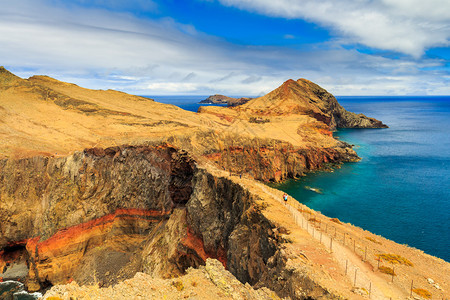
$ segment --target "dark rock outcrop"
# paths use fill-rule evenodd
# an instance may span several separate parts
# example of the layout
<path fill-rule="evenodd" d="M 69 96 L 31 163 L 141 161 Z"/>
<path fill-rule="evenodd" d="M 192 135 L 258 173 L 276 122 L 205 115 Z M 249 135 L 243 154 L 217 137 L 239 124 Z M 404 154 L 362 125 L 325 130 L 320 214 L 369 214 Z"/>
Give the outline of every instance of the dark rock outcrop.
<path fill-rule="evenodd" d="M 252 195 L 241 186 L 225 178 L 217 178 L 201 170 L 194 176 L 194 192 L 187 206 L 188 223 L 194 234 L 202 239 L 204 247 L 206 253 L 211 253 L 215 257 L 224 262 L 227 267 L 239 280 L 253 284 L 257 282 L 262 274 L 267 259 L 273 255 L 277 247 L 277 237 L 271 230 L 273 225 L 261 215 Z"/>
<path fill-rule="evenodd" d="M 387 128 L 388 126 L 377 120 L 373 118 L 369 118 L 362 114 L 358 114 L 345 110 L 338 102 L 334 96 L 318 85 L 308 80 L 304 79 L 299 79 L 297 83 L 307 86 L 312 92 L 323 104 L 324 109 L 321 111 L 326 115 L 332 116 L 331 117 L 328 122 L 325 122 L 333 128 Z"/>
<path fill-rule="evenodd" d="M 301 176 L 326 164 L 358 160 L 350 145 L 334 140 L 330 128 L 351 126 L 356 127 L 374 126 L 369 119 L 346 112 L 325 90 L 305 80 L 289 81 L 273 92 L 232 109 L 211 106 L 212 116 L 191 113 L 141 98 L 114 92 L 89 90 L 41 76 L 24 80 L 0 68 L 1 110 L 7 113 L 2 120 L 3 132 L 10 132 L 12 142 L 1 149 L 4 158 L 0 162 L 0 278 L 21 280 L 32 291 L 74 280 L 81 284 L 112 285 L 141 271 L 151 274 L 166 277 L 181 275 L 189 268 L 203 265 L 208 258 L 216 258 L 243 283 L 272 288 L 280 295 L 306 299 L 312 295 L 328 295 L 326 290 L 289 263 L 291 257 L 283 251 L 285 240 L 277 223 L 268 217 L 261 194 L 253 190 L 257 182 L 245 185 L 228 174 L 245 174 L 262 181 L 276 181 Z M 59 115 L 61 120 L 50 125 L 41 112 L 47 110 Z M 20 104 L 21 118 L 27 125 L 11 126 L 18 104 Z M 290 124 L 278 116 L 296 114 Z M 134 146 L 109 146 L 133 142 Z M 104 148 L 88 148 L 92 145 L 104 145 Z M 72 139 L 72 133 L 83 132 Z M 264 122 L 251 122 L 252 118 Z M 21 127 L 32 129 L 23 132 Z"/>
<path fill-rule="evenodd" d="M 109 262 L 97 263 L 98 257 L 110 252 L 109 258 L 117 267 L 116 273 L 134 273 L 132 265 L 132 254 L 142 242 L 146 240 L 148 233 L 169 218 L 173 208 L 187 203 L 192 192 L 191 183 L 195 168 L 193 162 L 184 152 L 168 147 L 136 147 L 126 146 L 104 149 L 89 149 L 65 158 L 49 158 L 39 157 L 16 160 L 4 160 L 0 162 L 0 214 L 2 221 L 0 225 L 0 269 L 7 274 L 10 269 L 25 260 L 28 267 L 27 284 L 33 291 L 47 285 L 65 282 L 75 277 L 81 282 L 92 279 L 85 278 L 83 274 L 95 275 L 85 270 L 110 272 L 115 270 L 102 270 Z"/>
<path fill-rule="evenodd" d="M 7 281 L 3 282 L 0 282 L 0 299 L 5 300 L 34 300 L 39 299 L 43 296 L 39 293 L 29 293 L 25 291 L 25 287 L 23 286 L 25 285 L 20 282 L 14 281 Z"/>
<path fill-rule="evenodd" d="M 230 107 L 238 106 L 246 103 L 252 99 L 252 98 L 243 97 L 239 98 L 235 98 L 217 94 L 215 95 L 209 96 L 208 98 L 199 102 L 201 104 L 226 104 Z"/>
<path fill-rule="evenodd" d="M 319 169 L 327 164 L 346 162 L 358 161 L 359 157 L 351 148 L 351 146 L 343 142 L 339 142 L 338 147 L 328 148 L 319 148 L 307 149 L 297 148 L 288 143 L 279 141 L 253 141 L 249 140 L 244 143 L 232 145 L 228 145 L 223 151 L 210 153 L 204 156 L 209 160 L 214 162 L 221 168 L 235 174 L 247 174 L 259 180 L 279 182 L 289 178 L 297 178 L 303 176 L 310 171 Z"/>
<path fill-rule="evenodd" d="M 244 283 L 272 288 L 280 295 L 287 296 L 298 286 L 303 286 L 303 282 L 272 280 L 275 273 L 284 272 L 286 260 L 280 251 L 283 240 L 276 225 L 266 217 L 259 197 L 231 179 L 214 175 L 205 169 L 196 167 L 193 160 L 186 153 L 167 146 L 124 146 L 104 149 L 92 148 L 65 158 L 46 158 L 40 157 L 16 160 L 3 160 L 0 164 L 0 214 L 3 221 L 0 225 L 0 270 L 5 274 L 26 267 L 19 277 L 24 280 L 28 289 L 34 291 L 53 285 L 67 283 L 73 280 L 81 284 L 97 282 L 102 285 L 109 285 L 133 276 L 138 271 L 165 277 L 183 274 L 186 269 L 203 265 L 208 258 L 216 258 L 237 278 Z M 316 294 L 321 288 L 313 287 Z"/>
<path fill-rule="evenodd" d="M 228 97 L 223 95 L 216 94 L 211 96 L 210 96 L 206 99 L 199 102 L 201 104 L 228 104 L 228 101 L 235 98 Z"/>

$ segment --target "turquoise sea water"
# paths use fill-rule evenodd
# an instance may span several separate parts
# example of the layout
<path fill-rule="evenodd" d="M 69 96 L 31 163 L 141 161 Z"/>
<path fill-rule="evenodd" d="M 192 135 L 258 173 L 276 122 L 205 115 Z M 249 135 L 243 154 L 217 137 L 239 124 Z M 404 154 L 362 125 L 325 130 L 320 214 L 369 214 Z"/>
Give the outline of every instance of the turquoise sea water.
<path fill-rule="evenodd" d="M 379 119 L 391 127 L 387 129 L 351 129 L 341 130 L 334 135 L 341 139 L 355 145 L 355 149 L 362 160 L 356 163 L 348 163 L 333 172 L 317 172 L 309 174 L 300 180 L 290 180 L 276 186 L 304 204 L 327 215 L 356 225 L 397 242 L 419 248 L 427 253 L 450 261 L 450 97 L 337 97 L 339 102 L 348 110 Z M 177 105 L 186 110 L 197 111 L 199 102 L 207 96 L 152 97 L 157 101 Z M 319 194 L 305 188 L 307 186 L 321 189 L 323 193 Z"/>
<path fill-rule="evenodd" d="M 325 172 L 315 172 L 298 181 L 293 180 L 277 185 L 279 189 L 285 191 L 304 204 L 327 215 L 351 223 L 400 243 L 419 248 L 427 253 L 450 261 L 450 97 L 338 97 L 338 101 L 348 110 L 377 118 L 388 125 L 390 129 L 350 129 L 340 130 L 334 135 L 341 139 L 355 145 L 355 149 L 362 160 L 356 163 L 348 163 L 331 173 Z M 324 194 L 319 194 L 305 188 L 307 186 L 321 189 Z"/>

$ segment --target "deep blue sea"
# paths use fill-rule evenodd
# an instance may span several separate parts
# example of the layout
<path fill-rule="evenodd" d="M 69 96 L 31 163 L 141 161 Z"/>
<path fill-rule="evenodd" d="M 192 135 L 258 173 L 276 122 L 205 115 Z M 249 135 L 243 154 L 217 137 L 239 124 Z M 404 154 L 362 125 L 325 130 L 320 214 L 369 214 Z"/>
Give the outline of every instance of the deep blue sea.
<path fill-rule="evenodd" d="M 379 119 L 391 128 L 385 129 L 350 129 L 340 130 L 334 134 L 342 140 L 355 145 L 355 149 L 362 160 L 356 163 L 347 163 L 332 172 L 319 172 L 311 173 L 299 180 L 290 180 L 276 186 L 304 204 L 330 217 L 335 217 L 400 243 L 409 245 L 450 262 L 450 96 L 440 97 L 387 97 L 337 97 L 339 102 L 348 110 Z M 178 105 L 186 110 L 197 111 L 199 105 L 195 103 L 206 98 L 202 96 L 165 97 L 153 97 L 156 101 Z M 304 187 L 320 188 L 323 193 L 319 194 Z"/>
<path fill-rule="evenodd" d="M 385 129 L 350 129 L 340 130 L 334 135 L 342 140 L 355 145 L 355 149 L 362 160 L 356 163 L 348 163 L 333 172 L 315 172 L 297 181 L 291 180 L 277 186 L 311 208 L 331 217 L 335 217 L 400 243 L 419 248 L 427 253 L 450 261 L 450 97 L 337 97 L 339 101 L 347 110 L 373 117 L 381 120 L 391 128 Z M 305 188 L 307 186 L 321 189 L 324 194 L 318 194 Z"/>
<path fill-rule="evenodd" d="M 162 103 L 171 104 L 175 105 L 185 110 L 196 112 L 197 112 L 199 107 L 202 106 L 207 106 L 210 104 L 199 104 L 200 101 L 207 99 L 209 96 L 196 95 L 198 96 L 143 96 L 146 97 L 151 98 L 158 102 Z M 227 106 L 225 105 L 218 105 L 221 106 Z"/>

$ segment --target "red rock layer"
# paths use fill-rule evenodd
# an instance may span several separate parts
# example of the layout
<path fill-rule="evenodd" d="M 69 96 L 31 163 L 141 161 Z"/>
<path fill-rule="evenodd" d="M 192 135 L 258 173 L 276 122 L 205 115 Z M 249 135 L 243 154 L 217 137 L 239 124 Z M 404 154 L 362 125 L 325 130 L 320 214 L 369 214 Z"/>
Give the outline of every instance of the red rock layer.
<path fill-rule="evenodd" d="M 57 231 L 54 235 L 44 241 L 40 241 L 40 237 L 36 237 L 21 241 L 11 243 L 7 249 L 26 249 L 29 257 L 29 262 L 30 270 L 28 276 L 28 282 L 38 283 L 41 285 L 46 282 L 52 284 L 69 282 L 76 269 L 80 267 L 80 262 L 87 251 L 97 247 L 112 247 L 109 243 L 119 236 L 125 237 L 126 247 L 131 248 L 143 241 L 145 237 L 142 233 L 151 226 L 151 223 L 157 223 L 162 221 L 170 216 L 170 212 L 165 212 L 152 210 L 134 209 L 117 209 L 114 213 L 74 226 Z M 7 263 L 11 263 L 22 254 L 18 251 L 2 251 L 0 254 L 0 267 Z"/>
<path fill-rule="evenodd" d="M 222 263 L 225 268 L 227 267 L 227 261 L 226 250 L 221 247 L 212 251 L 205 250 L 204 243 L 201 237 L 196 236 L 192 229 L 188 227 L 186 236 L 181 242 L 183 246 L 196 252 L 199 257 L 205 262 L 207 258 L 214 258 L 218 260 Z"/>
<path fill-rule="evenodd" d="M 244 147 L 236 146 L 230 147 L 225 151 L 212 153 L 204 156 L 208 159 L 214 162 L 221 168 L 236 174 L 248 174 L 259 180 L 279 182 L 287 178 L 298 177 L 309 171 L 319 169 L 326 163 L 337 163 L 347 161 L 357 160 L 356 152 L 347 153 L 342 149 L 329 148 L 309 149 L 296 149 L 291 146 L 282 146 L 280 147 L 274 146 L 248 147 Z"/>

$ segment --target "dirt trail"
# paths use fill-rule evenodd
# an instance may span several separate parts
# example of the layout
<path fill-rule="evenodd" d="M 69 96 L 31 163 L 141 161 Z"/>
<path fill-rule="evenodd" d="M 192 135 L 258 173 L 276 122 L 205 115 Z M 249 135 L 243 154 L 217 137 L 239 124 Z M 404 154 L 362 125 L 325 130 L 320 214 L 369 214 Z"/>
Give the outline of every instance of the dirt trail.
<path fill-rule="evenodd" d="M 298 209 L 307 210 L 311 210 L 291 198 L 288 202 L 287 207 L 298 226 L 309 233 L 313 237 L 325 246 L 339 264 L 343 273 L 347 275 L 348 279 L 352 282 L 355 292 L 371 299 L 407 299 L 409 295 L 398 289 L 395 285 L 383 278 L 373 271 L 371 265 L 362 261 L 360 257 L 344 246 L 334 240 L 332 236 L 316 229 L 314 222 L 308 221 Z M 264 185 L 260 184 L 260 188 L 267 194 L 273 197 L 273 199 L 281 203 L 283 202 L 281 196 L 274 194 Z"/>

